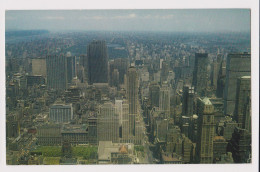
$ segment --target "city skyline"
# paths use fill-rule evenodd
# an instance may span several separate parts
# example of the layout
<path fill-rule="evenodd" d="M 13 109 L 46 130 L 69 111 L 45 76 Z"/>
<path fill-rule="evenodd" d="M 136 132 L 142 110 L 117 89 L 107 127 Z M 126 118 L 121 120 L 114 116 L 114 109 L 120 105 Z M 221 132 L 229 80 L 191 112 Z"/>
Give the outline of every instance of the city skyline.
<path fill-rule="evenodd" d="M 252 163 L 252 140 L 251 119 L 254 114 L 251 109 L 251 52 L 250 9 L 227 9 L 161 10 L 88 10 L 6 11 L 6 40 L 5 44 L 6 88 L 6 164 L 11 165 L 49 165 L 110 164 L 214 164 Z"/>

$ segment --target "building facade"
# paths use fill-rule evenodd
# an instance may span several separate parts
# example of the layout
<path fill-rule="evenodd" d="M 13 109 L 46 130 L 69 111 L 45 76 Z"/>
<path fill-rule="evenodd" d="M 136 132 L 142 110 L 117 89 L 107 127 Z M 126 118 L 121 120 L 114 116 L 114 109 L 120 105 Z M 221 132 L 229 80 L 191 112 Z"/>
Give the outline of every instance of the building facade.
<path fill-rule="evenodd" d="M 213 139 L 215 132 L 214 113 L 214 107 L 210 101 L 209 98 L 205 97 L 204 99 L 198 98 L 198 130 L 197 149 L 197 162 L 202 163 L 213 163 Z"/>
<path fill-rule="evenodd" d="M 88 60 L 87 64 L 88 68 L 87 72 L 88 74 L 88 78 L 89 84 L 98 83 L 108 83 L 108 58 L 107 47 L 105 41 L 100 41 L 94 40 L 88 45 L 87 50 L 87 56 Z"/>
<path fill-rule="evenodd" d="M 67 105 L 61 104 L 55 104 L 50 107 L 50 111 L 49 115 L 50 121 L 58 123 L 68 123 L 72 120 L 73 116 L 73 109 L 72 104 Z"/>
<path fill-rule="evenodd" d="M 60 56 L 54 55 L 49 55 L 46 57 L 47 75 L 47 85 L 48 89 L 63 90 L 67 89 L 67 72 L 66 57 L 62 54 L 58 55 Z"/>
<path fill-rule="evenodd" d="M 229 54 L 227 58 L 226 71 L 226 77 L 224 95 L 224 114 L 227 114 L 233 116 L 234 114 L 236 97 L 237 81 L 238 78 L 244 76 L 250 76 L 251 74 L 251 54 L 245 53 L 241 53 L 237 54 Z"/>
<path fill-rule="evenodd" d="M 208 63 L 208 54 L 206 53 L 196 53 L 195 56 L 195 63 L 193 77 L 193 86 L 195 87 L 195 91 L 197 92 L 199 96 L 205 96 L 205 91 L 207 87 L 208 79 L 209 78 L 207 69 Z"/>

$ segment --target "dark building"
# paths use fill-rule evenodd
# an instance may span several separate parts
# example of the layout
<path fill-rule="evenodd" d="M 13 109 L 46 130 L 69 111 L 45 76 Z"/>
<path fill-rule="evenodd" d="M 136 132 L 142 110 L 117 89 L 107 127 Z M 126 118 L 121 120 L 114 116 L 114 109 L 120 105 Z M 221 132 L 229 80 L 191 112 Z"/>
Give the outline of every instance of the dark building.
<path fill-rule="evenodd" d="M 159 107 L 159 99 L 160 87 L 158 83 L 156 82 L 152 82 L 149 87 L 149 91 L 150 99 L 151 107 Z"/>
<path fill-rule="evenodd" d="M 236 97 L 237 81 L 238 78 L 244 76 L 250 76 L 251 74 L 251 54 L 245 53 L 240 53 L 236 54 L 229 54 L 227 58 L 226 73 L 226 77 L 224 95 L 224 114 L 234 115 Z"/>
<path fill-rule="evenodd" d="M 195 91 L 197 92 L 199 96 L 205 96 L 206 92 L 205 92 L 207 87 L 208 79 L 208 74 L 207 70 L 208 62 L 208 54 L 206 53 L 196 53 L 195 56 L 195 63 L 193 77 L 193 86 L 195 87 Z"/>
<path fill-rule="evenodd" d="M 232 156 L 235 163 L 248 163 L 251 153 L 251 135 L 247 130 L 243 129 L 236 127 L 238 128 L 235 128 L 234 132 L 232 135 L 232 137 L 228 144 L 227 148 L 227 152 L 232 152 Z"/>
<path fill-rule="evenodd" d="M 105 41 L 97 41 L 95 40 L 90 43 L 87 48 L 88 68 L 87 72 L 88 74 L 88 76 L 89 84 L 98 83 L 108 83 L 108 58 L 107 47 Z"/>
<path fill-rule="evenodd" d="M 251 91 L 251 77 L 249 76 L 244 76 L 240 78 L 239 78 L 237 82 L 237 89 L 236 100 L 234 116 L 236 121 L 237 121 L 239 127 L 246 129 L 250 132 L 251 132 Z"/>
<path fill-rule="evenodd" d="M 183 107 L 182 110 L 182 115 L 186 116 L 190 116 L 189 117 L 193 115 L 193 105 L 194 91 L 194 87 L 187 85 L 186 84 L 183 88 L 183 92 L 182 107 Z"/>
<path fill-rule="evenodd" d="M 62 53 L 60 56 L 54 55 L 49 55 L 46 57 L 47 75 L 47 85 L 48 89 L 64 90 L 67 89 L 67 71 L 66 58 Z"/>
<path fill-rule="evenodd" d="M 40 85 L 45 84 L 45 81 L 44 77 L 40 75 L 35 75 L 37 76 L 26 76 L 27 87 L 31 87 L 35 85 Z"/>
<path fill-rule="evenodd" d="M 218 76 L 217 83 L 216 96 L 219 98 L 223 98 L 224 94 L 225 85 L 226 77 L 226 61 L 222 60 L 222 62 L 221 62 Z"/>
<path fill-rule="evenodd" d="M 70 83 L 72 82 L 72 80 L 76 75 L 75 70 L 76 66 L 75 62 L 76 64 L 76 61 L 75 56 L 72 56 L 68 53 L 66 57 L 67 71 L 67 82 Z"/>

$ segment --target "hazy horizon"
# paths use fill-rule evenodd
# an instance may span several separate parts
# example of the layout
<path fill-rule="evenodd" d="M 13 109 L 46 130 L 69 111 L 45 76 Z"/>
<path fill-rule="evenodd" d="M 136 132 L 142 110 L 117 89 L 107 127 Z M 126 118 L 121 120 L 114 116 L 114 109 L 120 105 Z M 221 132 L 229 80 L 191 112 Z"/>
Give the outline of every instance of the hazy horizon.
<path fill-rule="evenodd" d="M 13 30 L 34 30 L 63 31 L 112 31 L 155 32 L 214 32 L 250 32 L 250 9 L 180 9 L 176 9 L 168 10 L 159 9 L 155 10 L 6 10 L 5 27 L 6 31 Z"/>

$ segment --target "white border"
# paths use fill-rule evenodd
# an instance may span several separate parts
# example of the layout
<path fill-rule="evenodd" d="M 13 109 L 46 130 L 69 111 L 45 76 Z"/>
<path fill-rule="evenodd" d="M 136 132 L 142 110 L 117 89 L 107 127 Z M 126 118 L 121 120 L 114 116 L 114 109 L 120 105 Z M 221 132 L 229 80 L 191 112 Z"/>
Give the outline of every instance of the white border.
<path fill-rule="evenodd" d="M 40 171 L 44 172 L 57 170 L 70 171 L 82 170 L 83 171 L 113 171 L 130 171 L 132 172 L 137 170 L 158 171 L 214 171 L 234 171 L 238 172 L 253 171 L 258 171 L 259 153 L 259 4 L 258 0 L 162 0 L 158 1 L 134 0 L 90 0 L 86 1 L 76 0 L 71 1 L 59 0 L 1 0 L 0 3 L 0 59 L 0 76 L 1 81 L 0 86 L 1 89 L 0 96 L 1 113 L 0 118 L 0 171 Z M 253 160 L 252 164 L 220 165 L 171 165 L 133 165 L 129 166 L 125 165 L 99 166 L 95 165 L 85 166 L 5 166 L 6 159 L 5 142 L 5 60 L 5 43 L 4 39 L 5 33 L 5 10 L 12 9 L 22 10 L 29 9 L 39 10 L 50 9 L 183 9 L 186 8 L 215 8 L 251 8 L 251 36 L 252 70 L 252 127 L 254 132 L 252 141 L 253 147 Z"/>

